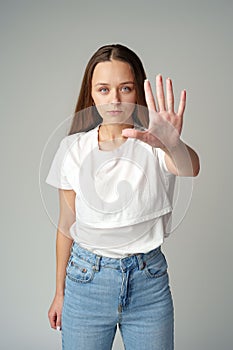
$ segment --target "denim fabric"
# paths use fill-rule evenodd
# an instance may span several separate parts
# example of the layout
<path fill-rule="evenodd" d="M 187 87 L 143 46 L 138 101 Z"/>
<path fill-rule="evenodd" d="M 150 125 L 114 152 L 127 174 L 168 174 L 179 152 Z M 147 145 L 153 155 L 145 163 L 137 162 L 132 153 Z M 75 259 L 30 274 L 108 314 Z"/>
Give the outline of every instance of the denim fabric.
<path fill-rule="evenodd" d="M 67 265 L 65 287 L 65 294 L 62 315 L 62 344 L 63 350 L 110 350 L 112 345 L 118 324 L 126 350 L 174 350 L 174 315 L 173 302 L 169 284 L 169 277 L 167 271 L 167 260 L 159 247 L 145 254 L 138 254 L 119 259 L 98 256 L 80 247 L 77 243 L 73 243 L 69 260 Z"/>

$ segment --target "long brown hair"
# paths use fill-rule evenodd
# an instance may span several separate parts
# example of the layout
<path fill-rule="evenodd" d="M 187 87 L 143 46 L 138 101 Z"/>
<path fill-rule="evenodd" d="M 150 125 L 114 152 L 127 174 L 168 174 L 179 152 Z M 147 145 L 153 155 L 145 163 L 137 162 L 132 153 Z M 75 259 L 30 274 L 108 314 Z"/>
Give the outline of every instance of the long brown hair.
<path fill-rule="evenodd" d="M 69 135 L 79 132 L 88 131 L 94 128 L 103 121 L 97 110 L 93 105 L 93 102 L 91 94 L 91 86 L 93 73 L 97 64 L 104 61 L 119 60 L 128 63 L 130 66 L 135 80 L 135 84 L 137 100 L 137 106 L 133 114 L 133 119 L 136 124 L 147 129 L 149 121 L 147 110 L 145 109 L 146 103 L 144 91 L 144 80 L 147 78 L 141 61 L 137 55 L 130 49 L 120 44 L 113 44 L 111 45 L 106 45 L 99 48 L 93 55 L 87 64 L 83 78 L 79 95 L 74 114 L 69 132 Z"/>

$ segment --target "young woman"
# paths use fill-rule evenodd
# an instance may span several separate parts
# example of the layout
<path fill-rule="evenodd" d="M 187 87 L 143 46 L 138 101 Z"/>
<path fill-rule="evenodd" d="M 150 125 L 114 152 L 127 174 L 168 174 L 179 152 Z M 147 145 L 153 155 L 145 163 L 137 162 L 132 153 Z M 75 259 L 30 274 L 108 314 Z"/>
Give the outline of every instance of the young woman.
<path fill-rule="evenodd" d="M 60 213 L 57 232 L 56 251 L 57 255 L 56 288 L 55 296 L 48 314 L 51 327 L 62 330 L 62 338 L 63 350 L 107 350 L 111 349 L 118 324 L 126 350 L 169 350 L 174 348 L 174 311 L 168 276 L 166 259 L 161 249 L 162 243 L 169 233 L 168 227 L 171 222 L 172 200 L 176 176 L 196 176 L 199 171 L 199 160 L 196 152 L 184 143 L 180 138 L 186 98 L 186 92 L 182 91 L 177 114 L 174 110 L 174 98 L 171 78 L 166 79 L 166 99 L 164 94 L 162 76 L 156 76 L 156 102 L 140 60 L 136 54 L 127 47 L 118 44 L 103 46 L 94 53 L 86 68 L 74 116 L 69 134 L 63 138 L 52 163 L 46 182 L 59 189 Z"/>

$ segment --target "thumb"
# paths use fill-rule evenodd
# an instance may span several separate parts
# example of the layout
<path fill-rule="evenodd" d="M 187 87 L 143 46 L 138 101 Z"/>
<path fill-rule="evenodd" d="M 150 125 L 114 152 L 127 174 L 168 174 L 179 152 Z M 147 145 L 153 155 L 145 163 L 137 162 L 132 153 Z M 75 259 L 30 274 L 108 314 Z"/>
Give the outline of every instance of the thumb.
<path fill-rule="evenodd" d="M 145 142 L 147 139 L 147 131 L 141 131 L 134 129 L 130 128 L 126 129 L 128 128 L 122 130 L 122 136 L 126 137 L 135 138 L 136 138 Z"/>
<path fill-rule="evenodd" d="M 132 137 L 135 138 L 136 136 L 136 130 L 131 128 L 126 128 L 122 130 L 122 136 L 128 137 Z"/>
<path fill-rule="evenodd" d="M 59 314 L 61 313 L 57 314 L 56 327 L 56 328 L 59 332 L 61 329 L 61 314 Z"/>

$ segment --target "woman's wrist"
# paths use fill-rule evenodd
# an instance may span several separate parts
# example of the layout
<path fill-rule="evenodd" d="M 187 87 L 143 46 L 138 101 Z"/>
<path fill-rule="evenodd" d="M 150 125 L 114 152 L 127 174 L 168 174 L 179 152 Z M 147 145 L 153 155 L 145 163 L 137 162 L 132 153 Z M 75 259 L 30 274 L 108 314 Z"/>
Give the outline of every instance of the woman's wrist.
<path fill-rule="evenodd" d="M 64 297 L 65 284 L 65 280 L 64 282 L 60 281 L 57 283 L 56 284 L 56 288 L 55 295 L 58 297 Z"/>
<path fill-rule="evenodd" d="M 55 297 L 59 297 L 58 298 L 62 297 L 63 299 L 64 295 L 64 289 L 62 290 L 56 290 L 55 295 Z"/>

